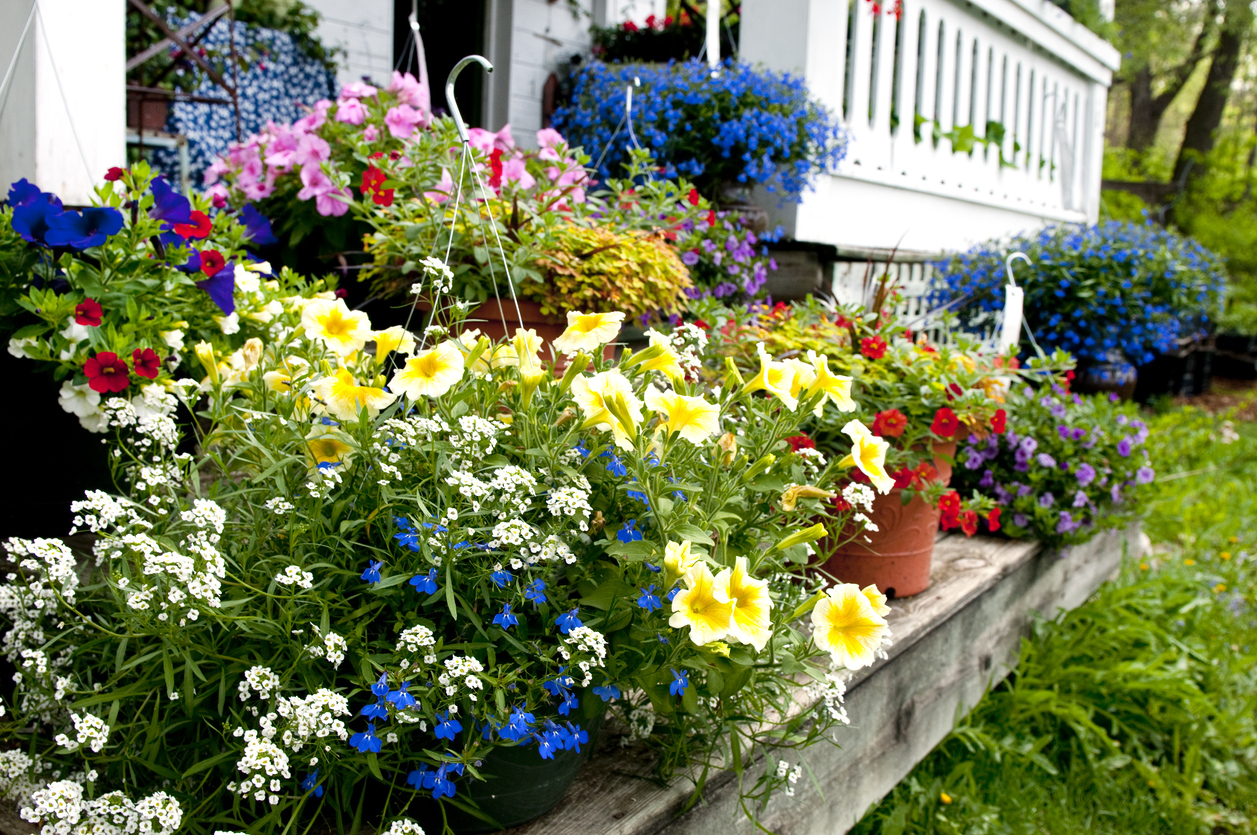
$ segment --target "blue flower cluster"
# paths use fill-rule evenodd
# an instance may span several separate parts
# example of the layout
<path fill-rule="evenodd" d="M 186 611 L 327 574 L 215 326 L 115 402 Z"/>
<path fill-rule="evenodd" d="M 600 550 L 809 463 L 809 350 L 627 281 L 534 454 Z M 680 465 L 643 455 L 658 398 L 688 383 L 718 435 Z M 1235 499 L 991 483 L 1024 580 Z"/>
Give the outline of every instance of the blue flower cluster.
<path fill-rule="evenodd" d="M 8 202 L 13 209 L 12 228 L 26 241 L 52 247 L 66 247 L 73 250 L 82 250 L 103 245 L 108 237 L 118 233 L 123 225 L 123 216 L 117 209 L 106 207 L 90 207 L 77 211 L 64 209 L 61 200 L 55 194 L 43 192 L 24 178 L 11 185 L 8 195 Z"/>
<path fill-rule="evenodd" d="M 985 244 L 936 265 L 934 300 L 941 303 L 963 298 L 956 308 L 963 325 L 979 330 L 1004 303 L 1005 253 L 1022 251 L 1032 260 L 1033 268 L 1014 269 L 1018 284 L 1024 288 L 1026 321 L 1044 350 L 1064 349 L 1085 363 L 1111 361 L 1114 352 L 1138 366 L 1152 361 L 1158 354 L 1173 349 L 1179 339 L 1204 332 L 1217 312 L 1225 281 L 1220 258 L 1193 240 L 1152 224 L 1111 221 L 1092 226 L 1062 225 L 1012 239 L 1003 245 Z"/>
<path fill-rule="evenodd" d="M 808 96 L 807 86 L 801 77 L 762 70 L 728 59 L 714 77 L 704 62 L 692 61 L 656 65 L 591 63 L 576 77 L 571 104 L 556 112 L 553 123 L 575 145 L 581 145 L 596 159 L 607 149 L 597 175 L 604 180 L 617 173 L 628 159 L 631 139 L 626 129 L 613 137 L 624 112 L 625 88 L 640 77 L 642 87 L 634 92 L 633 131 L 643 146 L 649 149 L 667 177 L 685 176 L 712 197 L 721 183 L 760 184 L 797 202 L 816 174 L 836 165 L 845 155 L 848 139 L 837 118 Z"/>

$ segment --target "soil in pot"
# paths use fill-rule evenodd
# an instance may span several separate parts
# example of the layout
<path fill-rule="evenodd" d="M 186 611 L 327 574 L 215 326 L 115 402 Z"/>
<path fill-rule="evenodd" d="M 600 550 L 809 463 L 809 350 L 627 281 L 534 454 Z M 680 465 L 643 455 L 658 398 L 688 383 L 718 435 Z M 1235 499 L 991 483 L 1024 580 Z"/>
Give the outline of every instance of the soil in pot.
<path fill-rule="evenodd" d="M 834 549 L 824 565 L 825 572 L 845 583 L 854 583 L 862 587 L 873 585 L 890 598 L 906 597 L 922 592 L 929 586 L 931 561 L 940 519 L 940 512 L 917 495 L 904 505 L 902 488 L 894 488 L 889 494 L 877 496 L 869 516 L 879 530 L 860 534 L 850 541 Z M 934 465 L 938 472 L 937 480 L 946 485 L 950 480 L 957 441 L 934 444 Z"/>

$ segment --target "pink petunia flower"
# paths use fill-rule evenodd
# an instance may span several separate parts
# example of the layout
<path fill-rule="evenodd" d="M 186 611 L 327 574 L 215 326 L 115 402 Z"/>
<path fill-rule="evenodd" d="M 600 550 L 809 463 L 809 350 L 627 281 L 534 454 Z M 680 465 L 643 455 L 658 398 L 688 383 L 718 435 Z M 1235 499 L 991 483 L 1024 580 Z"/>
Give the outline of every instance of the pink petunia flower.
<path fill-rule="evenodd" d="M 385 124 L 392 136 L 399 139 L 405 139 L 411 136 L 417 126 L 426 125 L 426 117 L 422 112 L 406 104 L 400 104 L 389 109 L 385 117 Z"/>
<path fill-rule="evenodd" d="M 342 87 L 340 94 L 340 98 L 342 101 L 353 98 L 368 98 L 377 95 L 379 89 L 361 81 L 356 81 Z"/>
<path fill-rule="evenodd" d="M 365 121 L 367 113 L 365 108 L 357 98 L 350 98 L 342 101 L 338 106 L 335 118 L 340 122 L 355 125 L 360 125 Z"/>
<path fill-rule="evenodd" d="M 427 84 L 419 81 L 410 73 L 400 73 L 394 70 L 392 78 L 387 90 L 397 95 L 399 102 L 415 107 L 426 113 L 431 111 L 430 98 L 430 92 Z"/>

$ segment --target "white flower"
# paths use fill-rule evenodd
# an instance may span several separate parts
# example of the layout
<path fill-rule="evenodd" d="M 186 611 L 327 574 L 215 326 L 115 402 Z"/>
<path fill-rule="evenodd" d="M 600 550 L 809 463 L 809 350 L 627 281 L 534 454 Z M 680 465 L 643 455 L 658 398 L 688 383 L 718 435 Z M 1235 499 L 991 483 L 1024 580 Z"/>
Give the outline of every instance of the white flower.
<path fill-rule="evenodd" d="M 184 342 L 185 334 L 183 330 L 179 329 L 168 331 L 160 332 L 160 336 L 168 347 L 175 351 L 181 351 L 185 346 Z"/>
<path fill-rule="evenodd" d="M 59 392 L 58 401 L 64 411 L 75 415 L 81 419 L 85 417 L 94 417 L 101 414 L 100 408 L 101 396 L 86 384 L 75 386 L 72 381 L 67 379 L 62 385 Z"/>
<path fill-rule="evenodd" d="M 303 589 L 311 589 L 313 585 L 313 574 L 296 565 L 288 565 L 282 573 L 278 574 L 275 578 L 278 583 L 290 586 L 295 585 Z"/>
<path fill-rule="evenodd" d="M 13 356 L 19 358 L 28 358 L 27 349 L 37 344 L 36 338 L 25 338 L 23 339 L 11 338 L 8 344 L 8 352 Z"/>
<path fill-rule="evenodd" d="M 234 312 L 229 315 L 224 317 L 217 316 L 213 317 L 218 324 L 223 334 L 228 335 L 232 335 L 239 332 L 240 328 L 238 313 Z"/>
<path fill-rule="evenodd" d="M 234 271 L 234 286 L 236 291 L 241 293 L 250 294 L 257 292 L 260 287 L 260 281 L 257 275 L 248 269 L 242 264 L 236 264 Z"/>

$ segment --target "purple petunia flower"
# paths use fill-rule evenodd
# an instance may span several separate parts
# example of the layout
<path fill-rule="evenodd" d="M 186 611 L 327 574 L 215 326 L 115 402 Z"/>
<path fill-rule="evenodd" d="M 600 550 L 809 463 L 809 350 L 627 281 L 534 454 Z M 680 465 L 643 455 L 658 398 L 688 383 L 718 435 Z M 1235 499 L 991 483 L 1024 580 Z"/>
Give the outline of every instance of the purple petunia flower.
<path fill-rule="evenodd" d="M 1050 507 L 1054 504 L 1055 500 L 1054 495 L 1050 492 L 1045 492 L 1040 496 L 1039 501 L 1040 506 L 1045 508 Z"/>
<path fill-rule="evenodd" d="M 967 470 L 975 470 L 981 467 L 984 462 L 984 458 L 982 454 L 975 450 L 970 449 L 964 465 Z"/>
<path fill-rule="evenodd" d="M 1035 459 L 1040 466 L 1048 468 L 1055 467 L 1057 462 L 1055 460 L 1052 456 L 1046 453 L 1039 453 Z"/>
<path fill-rule="evenodd" d="M 1028 519 L 1025 514 L 1017 513 L 1013 515 L 1013 524 L 1019 527 L 1026 527 L 1028 523 Z"/>
<path fill-rule="evenodd" d="M 1078 490 L 1075 495 L 1072 505 L 1073 507 L 1078 508 L 1087 505 L 1089 500 L 1087 494 L 1082 490 Z"/>
<path fill-rule="evenodd" d="M 1153 468 L 1147 465 L 1144 465 L 1139 468 L 1136 473 L 1136 480 L 1139 484 L 1144 485 L 1151 483 L 1155 477 L 1155 472 Z"/>
<path fill-rule="evenodd" d="M 1123 457 L 1129 457 L 1132 447 L 1132 442 L 1130 438 L 1123 438 L 1117 445 L 1117 452 Z"/>
<path fill-rule="evenodd" d="M 1038 444 L 1037 440 L 1031 437 L 1026 437 L 1021 440 L 1019 447 L 1019 449 L 1023 450 L 1027 455 L 1032 454 L 1036 451 Z"/>
<path fill-rule="evenodd" d="M 994 472 L 988 468 L 984 473 L 982 478 L 979 483 L 979 487 L 986 489 L 991 488 L 994 484 Z M 1011 495 L 1009 494 L 1000 487 L 1000 491 L 1007 495 L 1011 498 Z"/>
<path fill-rule="evenodd" d="M 1093 466 L 1088 463 L 1080 464 L 1075 472 L 1076 478 L 1080 486 L 1084 487 L 1090 484 L 1095 478 L 1097 474 Z"/>
<path fill-rule="evenodd" d="M 1030 485 L 1025 485 L 1017 484 L 1017 493 L 1018 497 L 1024 497 L 1029 495 L 1034 491 Z"/>
<path fill-rule="evenodd" d="M 688 266 L 694 266 L 700 259 L 698 253 L 690 249 L 682 254 L 681 259 L 684 264 Z"/>

